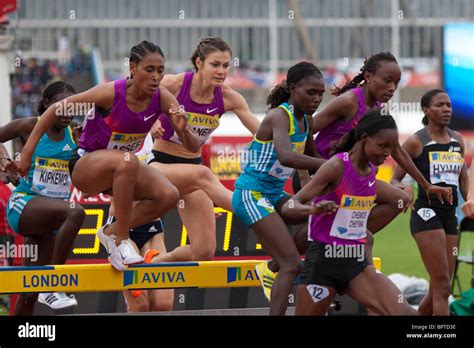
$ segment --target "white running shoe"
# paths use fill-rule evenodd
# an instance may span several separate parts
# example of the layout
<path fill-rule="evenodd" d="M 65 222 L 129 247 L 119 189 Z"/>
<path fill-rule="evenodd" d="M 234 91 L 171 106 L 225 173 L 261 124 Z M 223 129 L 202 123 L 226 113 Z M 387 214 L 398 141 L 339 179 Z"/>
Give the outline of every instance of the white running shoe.
<path fill-rule="evenodd" d="M 110 225 L 107 223 L 98 230 L 97 233 L 99 240 L 106 250 L 109 255 L 115 248 L 116 250 L 116 243 L 115 245 L 116 236 L 114 235 L 107 235 L 104 233 L 104 229 Z"/>
<path fill-rule="evenodd" d="M 139 255 L 131 243 L 131 239 L 125 239 L 127 240 L 122 240 L 120 245 L 116 248 L 121 257 L 121 262 L 125 265 L 131 265 L 139 263 L 143 263 L 144 259 L 143 257 Z"/>
<path fill-rule="evenodd" d="M 40 293 L 38 297 L 38 302 L 46 305 L 53 309 L 59 309 L 77 306 L 78 303 L 73 294 L 69 296 L 62 292 L 56 292 L 52 293 Z"/>
<path fill-rule="evenodd" d="M 97 235 L 101 243 L 104 247 L 108 254 L 108 260 L 115 269 L 119 271 L 124 271 L 126 268 L 122 262 L 122 258 L 117 250 L 116 242 L 115 244 L 116 236 L 114 235 L 109 236 L 104 233 L 104 229 L 109 225 L 107 223 L 97 231 Z"/>

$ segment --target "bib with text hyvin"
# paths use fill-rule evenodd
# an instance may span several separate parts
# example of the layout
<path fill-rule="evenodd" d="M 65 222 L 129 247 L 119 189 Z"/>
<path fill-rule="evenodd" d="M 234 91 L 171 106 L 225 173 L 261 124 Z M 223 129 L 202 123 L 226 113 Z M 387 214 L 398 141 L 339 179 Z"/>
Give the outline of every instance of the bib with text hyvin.
<path fill-rule="evenodd" d="M 464 163 L 464 160 L 459 152 L 435 151 L 433 152 L 429 152 L 430 172 L 430 179 L 432 184 L 442 183 L 443 182 L 449 185 L 458 185 L 459 176 Z"/>

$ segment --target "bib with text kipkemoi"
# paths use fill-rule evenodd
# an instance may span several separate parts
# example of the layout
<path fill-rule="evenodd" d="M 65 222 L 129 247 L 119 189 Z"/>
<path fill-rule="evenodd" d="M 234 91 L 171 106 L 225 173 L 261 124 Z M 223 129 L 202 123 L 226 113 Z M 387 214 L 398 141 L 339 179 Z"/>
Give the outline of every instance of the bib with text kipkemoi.
<path fill-rule="evenodd" d="M 39 157 L 35 158 L 35 167 L 32 180 L 32 191 L 36 192 L 40 195 L 55 198 L 69 198 L 71 183 L 68 166 L 68 160 L 63 160 Z"/>

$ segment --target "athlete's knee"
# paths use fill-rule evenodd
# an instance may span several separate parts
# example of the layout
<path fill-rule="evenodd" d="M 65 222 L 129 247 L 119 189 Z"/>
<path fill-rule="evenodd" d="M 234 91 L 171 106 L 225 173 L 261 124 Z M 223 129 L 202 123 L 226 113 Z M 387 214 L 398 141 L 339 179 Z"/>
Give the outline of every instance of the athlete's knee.
<path fill-rule="evenodd" d="M 299 257 L 294 257 L 296 258 L 292 258 L 292 260 L 287 260 L 279 261 L 280 271 L 281 272 L 289 273 L 294 276 L 298 275 L 302 270 L 302 266 Z"/>
<path fill-rule="evenodd" d="M 196 166 L 196 170 L 194 172 L 200 187 L 204 187 L 213 183 L 216 179 L 216 178 L 212 172 L 209 168 L 203 165 L 198 165 L 200 166 Z"/>
<path fill-rule="evenodd" d="M 128 153 L 124 153 L 124 156 L 122 160 L 118 161 L 117 167 L 116 168 L 116 172 L 125 173 L 132 175 L 136 175 L 138 171 L 140 163 L 138 159 L 135 155 Z"/>
<path fill-rule="evenodd" d="M 85 212 L 84 208 L 80 205 L 75 205 L 74 207 L 69 209 L 68 212 L 68 220 L 69 220 L 77 225 L 82 226 L 85 216 Z"/>
<path fill-rule="evenodd" d="M 178 203 L 180 199 L 180 197 L 178 189 L 174 186 L 170 184 L 160 189 L 159 195 L 157 195 L 157 199 L 160 203 L 170 207 L 175 207 Z"/>
<path fill-rule="evenodd" d="M 194 247 L 194 249 L 191 245 L 192 253 L 192 257 L 194 261 L 211 261 L 215 254 L 216 246 L 214 243 L 208 243 L 201 245 L 198 247 Z"/>

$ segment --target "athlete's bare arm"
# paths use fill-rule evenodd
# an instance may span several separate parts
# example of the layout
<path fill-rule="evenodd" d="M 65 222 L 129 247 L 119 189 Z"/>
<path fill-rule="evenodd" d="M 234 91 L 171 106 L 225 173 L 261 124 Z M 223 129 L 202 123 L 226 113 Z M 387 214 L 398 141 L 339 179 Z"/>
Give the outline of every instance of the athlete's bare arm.
<path fill-rule="evenodd" d="M 247 102 L 242 95 L 229 87 L 224 85 L 223 90 L 224 102 L 224 106 L 226 111 L 231 111 L 235 113 L 245 127 L 254 135 L 257 131 L 260 124 L 260 120 L 251 112 Z"/>

